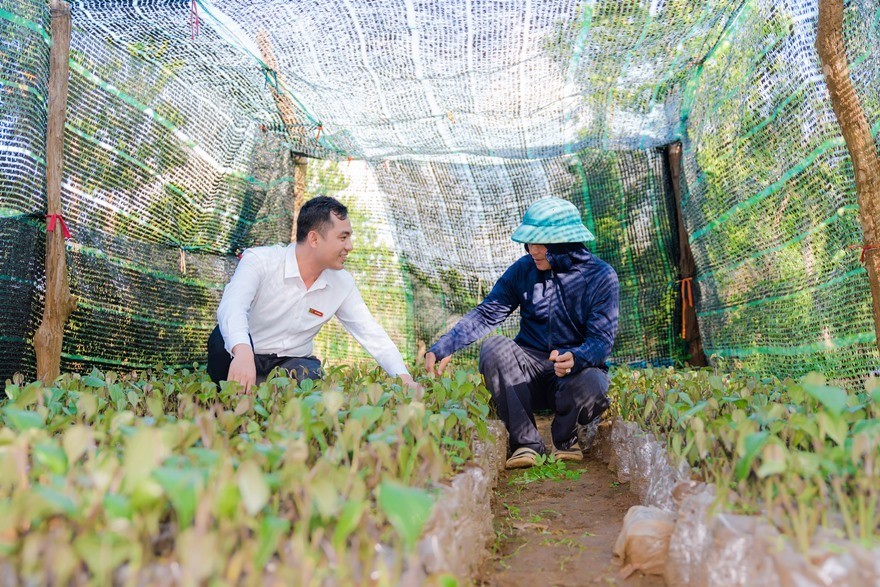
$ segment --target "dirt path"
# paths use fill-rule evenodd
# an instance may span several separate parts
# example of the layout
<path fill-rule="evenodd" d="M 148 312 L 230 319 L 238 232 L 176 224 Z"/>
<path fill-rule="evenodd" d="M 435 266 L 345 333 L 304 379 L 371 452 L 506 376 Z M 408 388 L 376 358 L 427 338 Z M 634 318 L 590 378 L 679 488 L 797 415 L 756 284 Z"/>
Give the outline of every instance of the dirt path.
<path fill-rule="evenodd" d="M 626 513 L 631 506 L 638 505 L 638 498 L 630 493 L 626 484 L 618 484 L 615 477 L 602 462 L 589 458 L 582 463 L 570 465 L 569 469 L 583 472 L 578 480 L 548 480 L 512 485 L 510 481 L 521 478 L 523 470 L 502 472 L 493 502 L 496 536 L 493 557 L 485 564 L 476 584 L 486 587 L 533 587 L 603 585 L 619 585 L 629 587 L 660 587 L 666 584 L 660 577 L 636 574 L 626 580 L 619 578 L 619 565 L 612 560 L 612 549 Z M 539 425 L 546 438 L 549 419 L 540 417 Z"/>

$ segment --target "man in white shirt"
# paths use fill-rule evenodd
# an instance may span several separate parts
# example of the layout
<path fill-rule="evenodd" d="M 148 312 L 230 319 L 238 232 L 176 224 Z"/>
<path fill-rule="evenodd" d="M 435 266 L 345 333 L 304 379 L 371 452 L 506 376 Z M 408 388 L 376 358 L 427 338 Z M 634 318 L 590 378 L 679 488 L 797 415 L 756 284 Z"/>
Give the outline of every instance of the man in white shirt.
<path fill-rule="evenodd" d="M 306 378 L 317 379 L 322 376 L 320 361 L 312 355 L 314 336 L 334 314 L 343 325 L 391 376 L 400 376 L 407 385 L 415 386 L 397 347 L 369 312 L 351 275 L 342 268 L 352 248 L 352 229 L 345 206 L 333 198 L 320 195 L 304 204 L 297 218 L 297 243 L 286 246 L 279 245 L 246 249 L 232 278 L 225 288 L 217 313 L 219 323 L 208 340 L 208 373 L 215 382 L 222 380 L 237 381 L 247 390 L 275 367 L 286 369 L 299 380 Z"/>

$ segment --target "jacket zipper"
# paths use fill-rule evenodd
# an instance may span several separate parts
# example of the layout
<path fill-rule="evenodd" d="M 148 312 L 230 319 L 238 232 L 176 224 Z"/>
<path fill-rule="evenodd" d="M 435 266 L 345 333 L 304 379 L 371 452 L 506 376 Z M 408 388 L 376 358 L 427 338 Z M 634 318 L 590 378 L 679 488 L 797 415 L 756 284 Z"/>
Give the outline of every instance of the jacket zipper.
<path fill-rule="evenodd" d="M 548 351 L 552 352 L 553 348 L 552 341 L 552 310 L 550 302 L 552 296 L 547 296 L 548 327 Z M 555 289 L 556 285 L 555 278 L 555 273 L 551 268 L 550 272 L 551 278 L 550 282 L 552 287 Z"/>

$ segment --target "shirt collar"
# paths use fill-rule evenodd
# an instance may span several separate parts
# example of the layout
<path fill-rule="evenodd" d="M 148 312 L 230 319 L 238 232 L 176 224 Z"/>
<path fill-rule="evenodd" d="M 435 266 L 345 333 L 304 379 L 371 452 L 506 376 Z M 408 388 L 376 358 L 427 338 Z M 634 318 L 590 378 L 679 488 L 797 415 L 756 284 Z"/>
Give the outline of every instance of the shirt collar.
<path fill-rule="evenodd" d="M 287 248 L 285 259 L 284 274 L 284 278 L 299 278 L 302 283 L 302 280 L 295 252 L 296 245 L 292 242 Z M 327 277 L 327 270 L 323 270 L 309 291 L 322 289 L 331 285 Z"/>

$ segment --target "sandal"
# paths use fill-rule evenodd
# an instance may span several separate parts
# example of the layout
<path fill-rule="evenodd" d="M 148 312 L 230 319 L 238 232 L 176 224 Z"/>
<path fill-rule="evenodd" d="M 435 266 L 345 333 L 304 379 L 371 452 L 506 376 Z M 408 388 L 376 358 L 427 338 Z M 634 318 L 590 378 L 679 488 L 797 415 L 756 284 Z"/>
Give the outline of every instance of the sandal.
<path fill-rule="evenodd" d="M 528 447 L 520 447 L 514 451 L 510 458 L 506 462 L 506 469 L 528 468 L 536 465 L 538 454 L 538 452 Z"/>
<path fill-rule="evenodd" d="M 554 446 L 551 455 L 555 457 L 556 460 L 561 461 L 568 461 L 579 462 L 584 460 L 584 456 L 577 443 L 573 447 L 564 450 L 558 449 Z"/>

